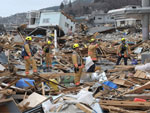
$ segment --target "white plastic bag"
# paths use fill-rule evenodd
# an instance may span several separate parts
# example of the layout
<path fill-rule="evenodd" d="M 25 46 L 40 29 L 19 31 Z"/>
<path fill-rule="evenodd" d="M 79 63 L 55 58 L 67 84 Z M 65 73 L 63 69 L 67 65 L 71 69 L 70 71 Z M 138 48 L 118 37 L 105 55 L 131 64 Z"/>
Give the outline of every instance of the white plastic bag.
<path fill-rule="evenodd" d="M 141 53 L 143 48 L 142 47 L 138 47 L 138 48 L 134 50 L 134 53 L 139 54 Z"/>
<path fill-rule="evenodd" d="M 106 73 L 104 72 L 99 75 L 100 77 L 99 78 L 99 82 L 102 82 L 107 81 Z"/>
<path fill-rule="evenodd" d="M 146 63 L 145 65 L 137 65 L 135 68 L 135 70 L 148 71 L 150 71 L 150 63 Z"/>
<path fill-rule="evenodd" d="M 146 66 L 144 65 L 137 65 L 136 67 L 135 65 L 135 70 L 138 70 L 145 71 Z"/>
<path fill-rule="evenodd" d="M 86 58 L 86 62 L 85 67 L 86 71 L 94 64 L 90 56 Z"/>
<path fill-rule="evenodd" d="M 146 63 L 145 65 L 145 69 L 146 71 L 150 71 L 150 63 Z"/>
<path fill-rule="evenodd" d="M 100 77 L 98 73 L 92 73 L 91 77 L 92 81 L 96 81 L 97 80 L 98 81 Z"/>
<path fill-rule="evenodd" d="M 88 91 L 86 91 L 83 89 L 77 94 L 77 98 L 78 102 L 80 102 L 90 105 L 94 102 L 94 98 L 92 93 Z"/>

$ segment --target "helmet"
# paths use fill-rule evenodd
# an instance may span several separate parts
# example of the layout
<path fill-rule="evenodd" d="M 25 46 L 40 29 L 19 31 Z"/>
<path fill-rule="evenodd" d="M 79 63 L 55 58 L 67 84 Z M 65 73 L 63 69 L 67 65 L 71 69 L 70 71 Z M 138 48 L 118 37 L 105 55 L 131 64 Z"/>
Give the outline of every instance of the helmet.
<path fill-rule="evenodd" d="M 31 36 L 27 36 L 26 39 L 27 40 L 32 41 L 32 37 Z"/>
<path fill-rule="evenodd" d="M 79 44 L 77 43 L 76 42 L 73 46 L 73 48 L 75 48 L 79 47 Z"/>
<path fill-rule="evenodd" d="M 96 40 L 93 38 L 89 40 L 91 41 L 89 42 L 94 42 Z"/>
<path fill-rule="evenodd" d="M 121 41 L 125 41 L 125 38 L 122 38 Z"/>
<path fill-rule="evenodd" d="M 51 44 L 52 42 L 51 41 L 47 41 L 47 44 Z"/>

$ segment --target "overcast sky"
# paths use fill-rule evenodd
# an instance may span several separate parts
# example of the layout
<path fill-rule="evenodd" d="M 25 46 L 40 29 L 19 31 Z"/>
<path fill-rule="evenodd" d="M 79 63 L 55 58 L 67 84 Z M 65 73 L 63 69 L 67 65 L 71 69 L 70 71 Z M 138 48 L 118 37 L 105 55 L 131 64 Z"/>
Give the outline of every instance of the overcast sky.
<path fill-rule="evenodd" d="M 1 0 L 0 9 L 0 16 L 5 17 L 12 15 L 16 13 L 27 12 L 27 11 L 36 10 L 43 8 L 54 6 L 56 6 L 60 5 L 60 3 L 64 0 Z"/>

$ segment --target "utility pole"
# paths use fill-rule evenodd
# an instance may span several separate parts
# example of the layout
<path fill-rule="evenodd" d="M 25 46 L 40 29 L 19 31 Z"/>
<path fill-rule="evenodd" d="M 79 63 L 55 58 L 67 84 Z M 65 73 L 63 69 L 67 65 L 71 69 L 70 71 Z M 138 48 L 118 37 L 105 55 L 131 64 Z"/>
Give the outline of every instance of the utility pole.
<path fill-rule="evenodd" d="M 143 41 L 148 40 L 149 40 L 149 14 L 145 14 L 143 15 L 142 16 L 142 29 Z M 142 0 L 142 7 L 150 7 L 150 0 Z"/>

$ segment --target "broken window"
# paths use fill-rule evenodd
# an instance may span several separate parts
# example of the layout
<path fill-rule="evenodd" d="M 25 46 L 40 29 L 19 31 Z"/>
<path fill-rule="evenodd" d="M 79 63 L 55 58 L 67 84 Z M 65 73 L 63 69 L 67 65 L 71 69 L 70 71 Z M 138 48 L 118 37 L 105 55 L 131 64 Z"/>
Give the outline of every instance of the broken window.
<path fill-rule="evenodd" d="M 114 19 L 114 17 L 111 17 L 111 19 Z"/>
<path fill-rule="evenodd" d="M 65 23 L 65 27 L 69 28 L 69 25 L 66 21 Z"/>
<path fill-rule="evenodd" d="M 125 21 L 120 21 L 120 24 L 125 24 Z"/>
<path fill-rule="evenodd" d="M 71 29 L 72 32 L 73 27 L 71 26 L 70 30 Z"/>
<path fill-rule="evenodd" d="M 49 18 L 45 18 L 44 20 L 43 18 L 43 23 L 49 23 Z"/>

